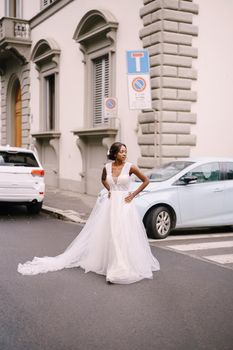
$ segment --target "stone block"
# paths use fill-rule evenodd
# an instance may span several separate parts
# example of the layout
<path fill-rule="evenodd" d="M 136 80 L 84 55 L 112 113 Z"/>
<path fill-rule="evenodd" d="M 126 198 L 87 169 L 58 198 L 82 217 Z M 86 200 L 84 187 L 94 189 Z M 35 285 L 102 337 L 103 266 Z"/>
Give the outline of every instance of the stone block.
<path fill-rule="evenodd" d="M 192 68 L 190 68 L 178 67 L 178 76 L 181 78 L 186 78 L 196 80 L 197 78 L 197 70 Z"/>
<path fill-rule="evenodd" d="M 177 145 L 185 145 L 192 146 L 196 145 L 196 135 L 177 135 Z"/>
<path fill-rule="evenodd" d="M 197 58 L 198 56 L 198 49 L 190 46 L 183 45 L 179 45 L 178 50 L 179 54 L 185 56 L 194 57 L 192 58 Z"/>
<path fill-rule="evenodd" d="M 30 128 L 30 125 L 28 121 L 28 120 L 24 122 L 23 121 L 22 119 L 22 130 L 25 131 L 26 129 L 27 133 Z"/>
<path fill-rule="evenodd" d="M 159 120 L 161 120 L 163 122 L 176 122 L 177 120 L 177 112 L 171 111 L 162 111 L 160 112 L 159 113 Z"/>
<path fill-rule="evenodd" d="M 166 54 L 164 55 L 163 56 L 163 63 L 164 65 L 168 65 L 180 67 L 192 67 L 192 58 L 190 57 L 181 56 L 171 55 Z"/>
<path fill-rule="evenodd" d="M 151 44 L 151 36 L 146 37 L 142 38 L 143 49 L 144 48 L 146 48 L 150 46 Z"/>
<path fill-rule="evenodd" d="M 148 156 L 149 150 L 149 146 L 140 146 L 141 154 L 143 157 L 146 156 L 144 157 Z"/>
<path fill-rule="evenodd" d="M 177 0 L 163 0 L 162 2 L 163 8 L 170 9 L 174 9 L 178 10 L 179 8 L 179 1 Z"/>
<path fill-rule="evenodd" d="M 155 132 L 155 123 L 151 123 L 147 125 L 149 125 L 149 132 L 154 134 Z"/>
<path fill-rule="evenodd" d="M 165 122 L 161 124 L 157 124 L 157 132 L 161 134 L 189 134 L 190 132 L 190 124 L 180 123 L 165 123 Z"/>
<path fill-rule="evenodd" d="M 141 155 L 145 157 L 153 157 L 155 153 L 155 146 L 140 146 L 141 151 Z"/>
<path fill-rule="evenodd" d="M 149 134 L 150 133 L 149 130 L 149 124 L 142 124 L 141 127 L 142 134 Z"/>
<path fill-rule="evenodd" d="M 172 21 L 188 23 L 192 23 L 193 17 L 194 16 L 190 13 L 183 12 L 179 11 L 175 11 L 170 9 L 164 9 L 163 12 L 163 18 L 167 20 Z M 152 17 L 152 22 L 153 20 L 153 15 Z"/>
<path fill-rule="evenodd" d="M 173 55 L 163 54 L 159 54 L 155 56 L 151 56 L 150 61 L 151 67 L 157 66 L 160 65 L 172 66 L 179 67 L 187 67 L 191 68 L 192 66 L 192 58 L 190 57 L 179 56 Z"/>
<path fill-rule="evenodd" d="M 29 106 L 29 99 L 24 100 L 26 99 L 22 100 L 22 108 L 28 108 Z"/>
<path fill-rule="evenodd" d="M 143 2 L 145 5 L 155 0 L 143 0 Z"/>
<path fill-rule="evenodd" d="M 162 101 L 160 100 L 152 100 L 152 108 L 156 110 L 157 111 L 161 111 L 162 109 Z"/>
<path fill-rule="evenodd" d="M 178 31 L 183 34 L 189 34 L 195 36 L 199 35 L 198 34 L 198 27 L 194 25 L 185 23 L 179 23 L 179 29 Z"/>
<path fill-rule="evenodd" d="M 22 108 L 22 115 L 30 115 L 30 108 L 28 107 L 24 107 L 26 108 Z"/>
<path fill-rule="evenodd" d="M 153 122 L 156 120 L 157 120 L 157 113 L 153 112 L 148 112 L 146 113 L 140 113 L 138 116 L 138 120 L 140 124 L 148 123 Z"/>
<path fill-rule="evenodd" d="M 194 14 L 198 14 L 198 4 L 192 3 L 193 2 L 184 1 L 180 1 L 180 5 L 179 7 L 180 11 L 182 11 L 189 12 Z"/>
<path fill-rule="evenodd" d="M 163 23 L 163 29 L 164 31 L 173 32 L 179 32 L 179 28 L 178 23 L 171 21 L 164 20 Z M 158 23 L 157 21 L 156 23 Z"/>
<path fill-rule="evenodd" d="M 22 115 L 22 124 L 29 123 L 29 115 Z"/>
<path fill-rule="evenodd" d="M 22 131 L 22 137 L 28 137 L 29 132 L 28 129 L 24 130 L 23 128 Z"/>
<path fill-rule="evenodd" d="M 167 43 L 172 43 L 186 45 L 192 45 L 192 36 L 190 35 L 185 34 L 177 33 L 164 32 L 163 35 L 163 41 Z"/>
<path fill-rule="evenodd" d="M 155 44 L 161 43 L 163 40 L 163 34 L 162 32 L 158 32 L 158 33 L 153 34 L 150 36 L 150 40 L 152 45 Z"/>
<path fill-rule="evenodd" d="M 155 99 L 176 99 L 177 97 L 177 93 L 176 89 L 167 89 L 164 88 L 160 89 L 156 89 L 152 90 L 152 98 Z"/>
<path fill-rule="evenodd" d="M 153 15 L 149 14 L 143 17 L 143 25 L 146 26 L 147 26 L 147 25 L 152 23 L 152 16 Z"/>
<path fill-rule="evenodd" d="M 22 91 L 22 101 L 25 100 L 30 100 L 30 93 L 28 91 L 24 91 L 23 93 Z"/>
<path fill-rule="evenodd" d="M 138 139 L 138 144 L 141 145 L 154 145 L 155 141 L 155 139 L 154 135 L 141 135 L 143 136 L 139 136 Z"/>
<path fill-rule="evenodd" d="M 185 79 L 169 77 L 162 77 L 160 83 L 163 86 L 160 86 L 165 88 L 182 89 L 191 89 L 191 85 L 192 81 L 189 79 Z M 157 79 L 159 78 L 153 78 L 155 79 L 151 79 L 151 81 Z M 157 83 L 158 85 L 158 82 Z"/>
<path fill-rule="evenodd" d="M 155 165 L 155 158 L 153 157 L 142 157 L 138 158 L 138 166 L 142 168 L 153 168 Z"/>
<path fill-rule="evenodd" d="M 179 112 L 177 114 L 177 121 L 183 123 L 188 123 L 195 124 L 197 119 L 197 115 L 195 113 Z"/>
<path fill-rule="evenodd" d="M 167 100 L 163 100 L 162 102 L 162 106 L 161 106 L 163 110 L 172 111 L 183 111 L 190 112 L 191 110 L 191 102 L 186 101 L 182 101 L 170 100 L 172 101 Z"/>
<path fill-rule="evenodd" d="M 1 106 L 1 110 L 2 114 L 6 113 L 6 105 L 5 104 Z"/>
<path fill-rule="evenodd" d="M 161 134 L 160 137 L 160 144 L 163 145 L 176 145 L 176 135 L 172 134 Z"/>
<path fill-rule="evenodd" d="M 139 37 L 142 38 L 155 33 L 160 32 L 161 32 L 162 28 L 162 21 L 158 21 L 160 22 L 153 23 L 148 25 L 139 31 Z M 178 29 L 177 30 L 178 32 Z"/>
<path fill-rule="evenodd" d="M 21 87 L 23 90 L 24 86 L 30 85 L 30 77 L 26 77 L 22 80 L 22 84 L 20 85 L 22 85 Z"/>
<path fill-rule="evenodd" d="M 178 92 L 177 99 L 182 100 L 189 101 L 193 101 L 193 102 L 197 101 L 197 93 L 196 91 L 182 90 L 178 90 Z"/>
<path fill-rule="evenodd" d="M 174 44 L 162 43 L 162 49 L 163 49 L 162 53 L 167 54 L 178 54 L 178 45 Z"/>
<path fill-rule="evenodd" d="M 190 151 L 190 147 L 188 146 L 183 146 L 179 145 L 175 146 L 171 145 L 167 145 L 163 146 L 162 144 L 161 149 L 161 156 L 164 157 L 189 157 Z"/>
<path fill-rule="evenodd" d="M 162 75 L 165 77 L 177 77 L 177 67 L 173 66 L 164 65 L 162 68 Z"/>
<path fill-rule="evenodd" d="M 143 7 L 140 10 L 140 16 L 142 17 L 155 11 L 159 10 L 161 7 L 161 2 L 159 1 L 155 1 L 151 2 L 147 4 Z"/>

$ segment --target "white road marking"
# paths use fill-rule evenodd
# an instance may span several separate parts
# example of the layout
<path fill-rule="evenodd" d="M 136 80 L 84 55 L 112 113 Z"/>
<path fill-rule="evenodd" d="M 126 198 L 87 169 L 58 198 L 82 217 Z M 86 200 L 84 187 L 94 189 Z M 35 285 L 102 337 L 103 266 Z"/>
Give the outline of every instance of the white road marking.
<path fill-rule="evenodd" d="M 163 243 L 167 241 L 186 240 L 196 239 L 209 238 L 220 238 L 229 237 L 233 237 L 233 233 L 220 233 L 216 234 L 200 234 L 188 235 L 190 234 L 180 236 L 172 235 L 167 237 L 167 238 L 160 240 L 153 239 L 149 239 L 149 242 L 152 243 Z"/>
<path fill-rule="evenodd" d="M 212 242 L 196 243 L 194 243 L 178 245 L 174 244 L 175 245 L 168 245 L 169 248 L 176 250 L 185 251 L 200 250 L 211 249 L 222 248 L 226 248 L 233 247 L 233 240 L 231 241 Z"/>
<path fill-rule="evenodd" d="M 233 263 L 233 254 L 224 254 L 222 255 L 205 256 L 204 257 L 204 258 L 218 263 L 225 264 L 229 264 Z"/>

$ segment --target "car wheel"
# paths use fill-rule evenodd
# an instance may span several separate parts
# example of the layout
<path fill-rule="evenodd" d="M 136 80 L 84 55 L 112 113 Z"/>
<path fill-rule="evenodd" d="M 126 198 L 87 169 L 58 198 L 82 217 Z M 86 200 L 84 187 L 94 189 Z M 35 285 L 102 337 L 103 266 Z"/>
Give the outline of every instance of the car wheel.
<path fill-rule="evenodd" d="M 149 213 L 146 221 L 146 225 L 147 233 L 150 238 L 164 239 L 168 236 L 171 230 L 172 226 L 172 218 L 171 213 L 168 208 L 164 207 L 161 206 L 154 209 Z"/>
<path fill-rule="evenodd" d="M 37 203 L 32 203 L 28 205 L 27 204 L 27 209 L 28 213 L 33 214 L 39 214 L 41 210 L 42 206 L 42 202 L 35 202 Z"/>

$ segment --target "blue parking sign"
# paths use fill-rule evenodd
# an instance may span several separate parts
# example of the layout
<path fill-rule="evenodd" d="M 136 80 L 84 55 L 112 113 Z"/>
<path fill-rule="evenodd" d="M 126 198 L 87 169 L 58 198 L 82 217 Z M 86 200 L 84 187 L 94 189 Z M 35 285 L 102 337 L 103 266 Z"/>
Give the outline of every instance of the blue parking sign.
<path fill-rule="evenodd" d="M 146 50 L 138 50 L 136 51 L 128 51 L 126 52 L 127 56 L 127 73 L 130 74 L 148 74 L 149 72 L 149 58 L 148 51 Z"/>

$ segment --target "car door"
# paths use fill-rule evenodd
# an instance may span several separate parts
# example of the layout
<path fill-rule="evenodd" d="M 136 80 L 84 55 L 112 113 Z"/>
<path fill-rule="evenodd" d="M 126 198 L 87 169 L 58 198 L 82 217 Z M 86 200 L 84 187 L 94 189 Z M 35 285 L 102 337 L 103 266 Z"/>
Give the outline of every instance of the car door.
<path fill-rule="evenodd" d="M 225 192 L 224 196 L 224 200 L 225 216 L 226 224 L 233 225 L 233 162 L 229 162 L 223 162 L 224 180 Z"/>
<path fill-rule="evenodd" d="M 224 183 L 221 179 L 220 167 L 218 162 L 210 162 L 197 166 L 190 171 L 185 175 L 192 176 L 196 176 L 198 181 L 186 185 L 179 181 L 180 185 L 178 188 L 178 193 L 182 225 L 187 227 L 191 226 L 195 227 L 199 226 L 218 225 L 223 221 L 224 208 L 223 204 L 224 192 Z"/>

